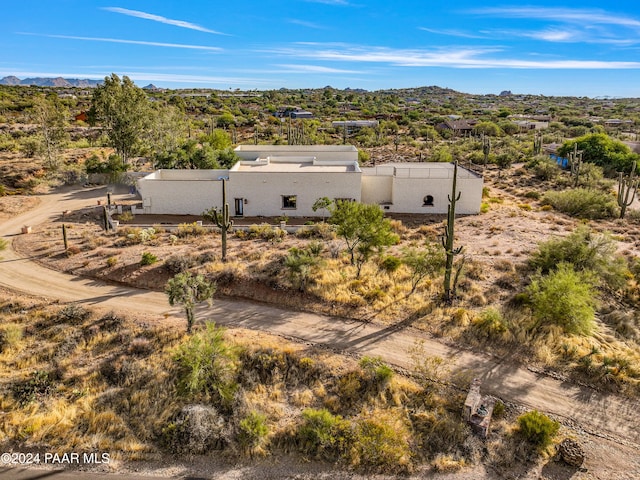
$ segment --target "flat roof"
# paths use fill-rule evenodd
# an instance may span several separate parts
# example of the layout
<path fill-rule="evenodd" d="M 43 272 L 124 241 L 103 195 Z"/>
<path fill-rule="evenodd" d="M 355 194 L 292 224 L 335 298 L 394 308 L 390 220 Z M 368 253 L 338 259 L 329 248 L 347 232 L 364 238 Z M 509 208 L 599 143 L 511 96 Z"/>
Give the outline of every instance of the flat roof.
<path fill-rule="evenodd" d="M 244 144 L 236 146 L 235 150 L 242 152 L 294 152 L 298 151 L 307 153 L 307 154 L 315 152 L 352 152 L 357 151 L 356 147 L 352 145 L 256 145 Z"/>
<path fill-rule="evenodd" d="M 358 172 L 360 171 L 355 162 L 338 164 L 318 163 L 313 161 L 279 162 L 248 161 L 246 162 L 238 162 L 231 171 L 236 172 L 274 173 L 339 173 Z"/>

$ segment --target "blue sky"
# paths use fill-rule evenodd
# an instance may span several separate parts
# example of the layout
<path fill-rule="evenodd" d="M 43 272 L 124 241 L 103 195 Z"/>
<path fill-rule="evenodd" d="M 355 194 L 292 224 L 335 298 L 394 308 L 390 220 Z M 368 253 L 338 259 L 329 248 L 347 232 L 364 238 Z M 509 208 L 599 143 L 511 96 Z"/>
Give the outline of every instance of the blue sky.
<path fill-rule="evenodd" d="M 0 76 L 58 76 L 80 78 L 101 78 L 113 72 L 128 76 L 142 86 L 150 83 L 169 88 L 265 89 L 284 88 L 352 87 L 370 90 L 436 85 L 470 93 L 499 93 L 504 89 L 517 93 L 582 96 L 640 97 L 640 3 L 634 0 L 607 3 L 585 0 L 580 2 L 484 3 L 461 0 L 456 2 L 353 0 L 244 0 L 233 3 L 210 0 L 165 1 L 161 0 L 55 0 L 21 0 L 3 3 L 0 26 Z"/>

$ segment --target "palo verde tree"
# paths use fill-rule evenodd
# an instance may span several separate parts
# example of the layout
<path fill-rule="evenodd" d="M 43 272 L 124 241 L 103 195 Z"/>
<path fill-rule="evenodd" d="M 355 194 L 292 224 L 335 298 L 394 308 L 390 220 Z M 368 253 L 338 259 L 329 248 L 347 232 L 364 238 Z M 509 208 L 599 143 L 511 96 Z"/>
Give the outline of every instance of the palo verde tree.
<path fill-rule="evenodd" d="M 38 151 L 44 159 L 47 168 L 55 170 L 58 166 L 62 147 L 68 138 L 65 128 L 68 115 L 68 111 L 62 104 L 57 96 L 38 96 L 34 100 L 31 116 L 33 120 L 38 126 Z"/>
<path fill-rule="evenodd" d="M 402 263 L 407 266 L 410 272 L 411 289 L 408 296 L 412 295 L 416 290 L 422 281 L 426 278 L 441 272 L 445 262 L 443 252 L 435 244 L 429 243 L 422 249 L 410 248 L 403 251 Z"/>
<path fill-rule="evenodd" d="M 171 306 L 178 304 L 183 305 L 187 319 L 187 333 L 191 333 L 193 325 L 195 321 L 195 308 L 196 304 L 206 301 L 210 301 L 216 289 L 216 285 L 206 280 L 203 275 L 193 275 L 189 272 L 183 272 L 176 275 L 168 281 L 165 287 L 165 292 L 168 296 L 168 299 Z"/>
<path fill-rule="evenodd" d="M 398 236 L 393 233 L 389 220 L 384 218 L 384 214 L 378 205 L 369 205 L 358 202 L 345 200 L 338 200 L 334 204 L 329 222 L 337 226 L 336 234 L 346 242 L 352 265 L 356 266 L 357 272 L 357 278 L 359 278 L 363 266 L 372 256 L 376 252 L 387 246 L 392 245 L 398 242 Z"/>
<path fill-rule="evenodd" d="M 92 105 L 89 114 L 91 124 L 100 123 L 111 145 L 126 164 L 130 157 L 136 154 L 141 148 L 143 139 L 148 132 L 151 120 L 151 114 L 150 104 L 144 91 L 135 85 L 127 76 L 123 76 L 122 81 L 114 72 L 111 76 L 105 77 L 103 84 L 98 86 L 93 92 Z"/>

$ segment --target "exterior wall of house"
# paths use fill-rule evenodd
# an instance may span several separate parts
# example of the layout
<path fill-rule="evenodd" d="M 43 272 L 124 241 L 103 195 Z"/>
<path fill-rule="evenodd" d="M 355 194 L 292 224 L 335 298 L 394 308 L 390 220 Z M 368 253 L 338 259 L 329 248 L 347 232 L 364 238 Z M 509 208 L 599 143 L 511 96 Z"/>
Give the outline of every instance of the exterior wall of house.
<path fill-rule="evenodd" d="M 376 204 L 381 205 L 387 203 L 392 203 L 393 199 L 393 176 L 383 176 L 367 175 L 363 173 L 368 169 L 364 168 L 363 170 L 361 192 L 362 190 L 362 202 L 368 204 Z"/>
<path fill-rule="evenodd" d="M 453 176 L 453 165 L 444 163 L 407 163 L 403 164 L 390 164 L 368 168 L 363 168 L 363 202 L 380 204 L 385 211 L 392 213 L 423 213 L 446 214 L 448 206 L 448 196 L 451 192 Z M 483 177 L 459 166 L 458 171 L 457 190 L 463 193 L 456 206 L 456 213 L 463 214 L 475 214 L 479 212 L 482 195 Z M 384 184 L 383 179 L 391 183 L 391 203 L 385 198 L 389 187 L 385 187 L 385 197 L 378 191 Z"/>
<path fill-rule="evenodd" d="M 247 201 L 244 205 L 244 216 L 286 216 L 290 217 L 315 216 L 321 214 L 313 211 L 312 206 L 319 197 L 339 198 L 350 198 L 360 202 L 361 196 L 361 172 L 334 172 L 330 173 L 318 172 L 305 173 L 275 172 L 263 172 L 231 171 L 228 187 L 229 201 L 232 215 L 236 197 Z M 296 196 L 296 209 L 283 208 L 283 196 Z"/>
<path fill-rule="evenodd" d="M 348 199 L 379 205 L 388 213 L 423 213 L 446 214 L 452 185 L 453 165 L 446 163 L 398 163 L 360 169 L 353 159 L 357 152 L 356 148 L 335 146 L 327 149 L 310 146 L 295 147 L 291 152 L 286 147 L 242 146 L 244 153 L 253 160 L 238 162 L 231 170 L 160 170 L 138 180 L 138 189 L 142 198 L 144 213 L 155 214 L 200 215 L 204 210 L 214 207 L 221 207 L 222 197 L 220 177 L 227 177 L 227 199 L 233 216 L 241 209 L 243 216 L 294 217 L 319 215 L 311 209 L 317 198 Z M 459 166 L 457 186 L 462 195 L 457 204 L 457 214 L 474 214 L 480 211 L 483 182 L 482 176 Z M 265 157 L 265 151 L 273 155 Z"/>
<path fill-rule="evenodd" d="M 200 215 L 204 211 L 215 206 L 219 207 L 222 202 L 222 182 L 218 181 L 218 177 L 225 177 L 229 175 L 229 170 L 160 170 L 137 181 L 137 188 L 142 198 L 143 209 L 145 214 Z"/>

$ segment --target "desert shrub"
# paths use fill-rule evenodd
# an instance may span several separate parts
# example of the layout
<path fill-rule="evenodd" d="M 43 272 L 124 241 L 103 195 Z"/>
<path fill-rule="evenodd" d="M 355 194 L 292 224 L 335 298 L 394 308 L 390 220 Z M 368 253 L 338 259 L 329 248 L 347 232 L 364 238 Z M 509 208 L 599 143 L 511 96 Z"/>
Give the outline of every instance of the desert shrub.
<path fill-rule="evenodd" d="M 178 229 L 176 234 L 178 238 L 183 238 L 193 236 L 199 236 L 203 235 L 207 233 L 207 229 L 201 225 L 195 222 L 191 223 L 183 223 L 178 225 Z"/>
<path fill-rule="evenodd" d="M 173 275 L 184 272 L 195 266 L 197 263 L 197 258 L 191 255 L 180 254 L 174 255 L 165 260 L 165 268 Z"/>
<path fill-rule="evenodd" d="M 156 238 L 156 230 L 151 227 L 143 229 L 137 228 L 129 228 L 131 227 L 123 229 L 123 234 L 125 239 L 125 243 L 130 245 L 143 243 L 144 244 Z"/>
<path fill-rule="evenodd" d="M 247 232 L 247 236 L 252 239 L 260 239 L 273 242 L 282 241 L 287 234 L 287 232 L 277 227 L 273 227 L 268 224 L 264 223 L 259 225 L 251 225 Z"/>
<path fill-rule="evenodd" d="M 141 266 L 145 266 L 155 264 L 158 260 L 157 256 L 150 252 L 143 252 L 141 258 L 140 264 Z"/>
<path fill-rule="evenodd" d="M 555 209 L 559 211 L 575 217 L 587 219 L 597 219 L 610 218 L 615 216 L 617 212 L 617 205 L 613 197 L 607 193 L 596 190 L 584 188 L 578 188 L 564 191 L 551 191 L 546 193 L 542 199 L 542 203 L 552 205 Z"/>
<path fill-rule="evenodd" d="M 307 239 L 308 238 L 314 238 L 326 240 L 331 240 L 336 237 L 335 230 L 332 224 L 324 223 L 315 223 L 304 227 L 297 230 L 296 235 L 299 238 Z"/>
<path fill-rule="evenodd" d="M 595 286 L 596 282 L 593 274 L 589 272 L 576 272 L 571 265 L 566 263 L 560 263 L 556 270 L 550 272 L 546 275 L 535 275 L 527 289 L 533 314 L 537 322 L 536 326 L 547 324 L 560 325 L 567 333 L 584 334 L 590 334 L 595 325 L 594 318 L 597 303 Z"/>
<path fill-rule="evenodd" d="M 91 314 L 89 310 L 82 306 L 77 304 L 69 304 L 64 307 L 57 313 L 57 317 L 60 321 L 65 322 L 76 323 L 82 322 L 89 318 Z"/>
<path fill-rule="evenodd" d="M 480 213 L 482 213 L 483 214 L 488 212 L 490 208 L 488 203 L 484 202 L 482 202 L 480 208 Z"/>
<path fill-rule="evenodd" d="M 520 416 L 517 421 L 520 434 L 529 442 L 539 448 L 543 449 L 551 444 L 560 427 L 559 423 L 551 419 L 544 414 L 534 410 L 526 413 Z"/>
<path fill-rule="evenodd" d="M 558 176 L 561 170 L 560 168 L 554 160 L 548 157 L 534 157 L 535 162 L 531 162 L 530 165 L 532 166 L 534 173 L 536 177 L 542 180 L 552 180 Z"/>
<path fill-rule="evenodd" d="M 378 389 L 383 388 L 388 385 L 392 378 L 394 373 L 393 369 L 386 364 L 380 357 L 371 357 L 365 356 L 360 360 L 359 364 L 372 385 L 376 386 Z"/>
<path fill-rule="evenodd" d="M 44 370 L 37 370 L 32 373 L 28 379 L 14 383 L 11 388 L 14 399 L 21 405 L 26 405 L 34 401 L 44 399 L 53 392 L 55 376 Z"/>
<path fill-rule="evenodd" d="M 418 438 L 418 442 L 428 456 L 434 456 L 441 453 L 452 453 L 457 451 L 469 434 L 469 429 L 462 419 L 445 411 L 438 411 L 434 412 L 418 412 L 412 415 L 411 419 L 414 431 Z"/>
<path fill-rule="evenodd" d="M 112 256 L 107 258 L 106 263 L 107 267 L 112 267 L 116 265 L 118 261 L 118 259 L 116 256 Z"/>
<path fill-rule="evenodd" d="M 387 273 L 387 274 L 391 274 L 395 272 L 399 269 L 402 264 L 402 260 L 399 258 L 392 255 L 387 255 L 382 258 L 379 263 L 380 269 Z"/>
<path fill-rule="evenodd" d="M 553 239 L 540 243 L 537 250 L 530 257 L 528 263 L 531 268 L 540 271 L 545 274 L 554 269 L 561 263 L 569 263 L 576 271 L 584 271 L 589 270 L 594 272 L 612 288 L 620 288 L 626 283 L 627 270 L 624 259 L 616 254 L 616 245 L 611 235 L 594 232 L 587 226 L 580 226 L 569 235 L 563 238 Z"/>
<path fill-rule="evenodd" d="M 134 217 L 131 211 L 124 211 L 123 213 L 118 216 L 118 220 L 122 223 L 127 223 L 133 221 Z"/>
<path fill-rule="evenodd" d="M 357 420 L 354 427 L 352 444 L 348 454 L 350 463 L 361 468 L 382 472 L 387 472 L 397 474 L 411 471 L 412 454 L 409 442 L 410 438 L 410 432 L 406 421 L 394 412 L 375 411 Z"/>
<path fill-rule="evenodd" d="M 0 353 L 8 349 L 13 347 L 18 344 L 23 337 L 24 331 L 23 327 L 21 325 L 13 323 L 6 323 L 0 326 Z"/>
<path fill-rule="evenodd" d="M 209 322 L 204 330 L 195 334 L 185 343 L 180 346 L 176 355 L 175 359 L 179 367 L 178 378 L 178 390 L 183 394 L 191 396 L 203 395 L 205 398 L 210 397 L 226 406 L 232 399 L 237 387 L 235 380 L 235 376 L 237 364 L 237 351 L 224 340 L 224 329 L 216 327 L 213 323 Z"/>
<path fill-rule="evenodd" d="M 251 411 L 248 415 L 239 422 L 238 442 L 244 447 L 254 448 L 264 441 L 269 432 L 266 415 L 255 411 Z"/>
<path fill-rule="evenodd" d="M 490 338 L 498 336 L 504 333 L 508 330 L 508 325 L 501 312 L 497 309 L 493 307 L 490 307 L 483 310 L 475 319 L 474 324 L 485 335 Z"/>
<path fill-rule="evenodd" d="M 542 194 L 538 191 L 528 191 L 523 195 L 527 198 L 536 200 L 540 199 L 541 195 Z"/>
<path fill-rule="evenodd" d="M 0 238 L 0 251 L 2 251 L 6 249 L 8 245 L 8 242 L 4 239 Z"/>
<path fill-rule="evenodd" d="M 215 449 L 221 449 L 224 445 L 224 419 L 214 407 L 203 405 L 189 405 L 182 408 L 174 420 L 163 429 L 163 443 L 172 453 L 194 455 L 201 455 Z"/>
<path fill-rule="evenodd" d="M 314 455 L 314 456 L 331 460 L 343 455 L 350 442 L 351 432 L 350 423 L 338 415 L 333 415 L 326 409 L 318 410 L 312 409 L 308 409 L 302 412 L 303 423 L 298 427 L 297 433 L 297 437 L 303 452 Z"/>

